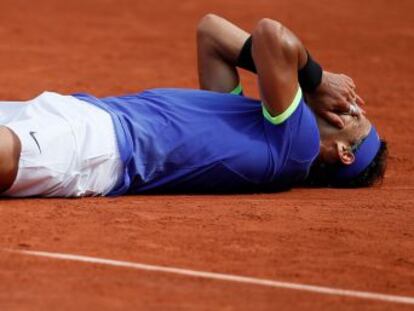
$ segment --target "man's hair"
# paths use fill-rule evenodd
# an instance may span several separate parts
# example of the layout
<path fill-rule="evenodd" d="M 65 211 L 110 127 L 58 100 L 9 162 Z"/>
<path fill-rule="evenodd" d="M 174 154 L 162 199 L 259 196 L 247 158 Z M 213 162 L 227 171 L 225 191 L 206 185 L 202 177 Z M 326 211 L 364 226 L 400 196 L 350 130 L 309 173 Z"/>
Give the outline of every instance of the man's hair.
<path fill-rule="evenodd" d="M 355 178 L 343 182 L 336 181 L 331 177 L 332 173 L 335 169 L 335 165 L 328 165 L 317 159 L 312 165 L 309 174 L 304 183 L 308 186 L 315 187 L 326 187 L 351 188 L 368 187 L 378 183 L 382 182 L 387 165 L 388 152 L 387 141 L 381 140 L 380 147 L 375 157 L 368 167 Z"/>

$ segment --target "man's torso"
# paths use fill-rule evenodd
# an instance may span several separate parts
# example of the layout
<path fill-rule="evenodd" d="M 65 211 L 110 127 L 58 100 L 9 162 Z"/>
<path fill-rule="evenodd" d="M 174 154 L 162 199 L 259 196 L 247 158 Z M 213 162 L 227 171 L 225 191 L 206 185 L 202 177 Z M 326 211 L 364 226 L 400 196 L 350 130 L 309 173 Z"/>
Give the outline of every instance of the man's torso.
<path fill-rule="evenodd" d="M 136 94 L 99 99 L 83 94 L 74 95 L 80 99 L 92 103 L 110 112 L 115 125 L 121 156 L 125 164 L 124 182 L 111 194 L 138 193 L 150 191 L 165 192 L 236 192 L 268 190 L 289 187 L 305 178 L 311 164 L 319 151 L 319 134 L 314 117 L 303 101 L 289 119 L 277 127 L 264 119 L 260 102 L 256 100 L 234 95 L 186 89 L 155 89 Z"/>

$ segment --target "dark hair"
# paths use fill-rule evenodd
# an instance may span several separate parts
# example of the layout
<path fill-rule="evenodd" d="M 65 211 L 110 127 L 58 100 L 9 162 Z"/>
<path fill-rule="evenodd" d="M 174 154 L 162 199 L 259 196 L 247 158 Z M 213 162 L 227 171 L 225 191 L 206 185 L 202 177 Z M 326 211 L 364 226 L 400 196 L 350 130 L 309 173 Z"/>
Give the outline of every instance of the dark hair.
<path fill-rule="evenodd" d="M 387 141 L 381 140 L 380 147 L 375 157 L 368 167 L 356 177 L 348 181 L 340 182 L 332 180 L 331 176 L 332 176 L 331 172 L 335 169 L 335 165 L 328 165 L 317 159 L 312 165 L 309 173 L 304 183 L 308 186 L 315 187 L 326 187 L 351 188 L 368 187 L 378 183 L 382 182 L 387 165 L 388 152 Z"/>

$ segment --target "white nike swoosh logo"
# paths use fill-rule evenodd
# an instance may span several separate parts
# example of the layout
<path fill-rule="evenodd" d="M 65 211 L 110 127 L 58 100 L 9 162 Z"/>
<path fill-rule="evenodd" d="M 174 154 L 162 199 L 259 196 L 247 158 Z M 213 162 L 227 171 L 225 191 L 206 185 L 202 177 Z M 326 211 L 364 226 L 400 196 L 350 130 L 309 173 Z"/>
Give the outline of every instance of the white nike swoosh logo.
<path fill-rule="evenodd" d="M 40 154 L 42 153 L 39 143 L 35 136 L 36 132 L 32 131 L 29 132 L 30 135 L 34 140 L 39 150 Z"/>

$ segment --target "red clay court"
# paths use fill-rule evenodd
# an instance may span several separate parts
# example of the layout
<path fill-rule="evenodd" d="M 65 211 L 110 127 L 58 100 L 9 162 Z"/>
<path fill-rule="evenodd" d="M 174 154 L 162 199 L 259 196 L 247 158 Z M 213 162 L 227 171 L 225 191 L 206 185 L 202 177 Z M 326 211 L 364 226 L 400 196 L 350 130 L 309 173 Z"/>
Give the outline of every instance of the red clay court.
<path fill-rule="evenodd" d="M 200 17 L 209 12 L 217 13 L 250 30 L 261 17 L 272 17 L 285 23 L 300 36 L 308 48 L 326 69 L 349 74 L 356 81 L 359 93 L 367 102 L 365 109 L 390 144 L 389 168 L 383 185 L 372 189 L 350 190 L 318 189 L 295 189 L 285 193 L 245 195 L 181 195 L 78 199 L 50 199 L 0 200 L 0 310 L 357 310 L 414 310 L 414 146 L 412 136 L 414 129 L 414 63 L 411 56 L 414 46 L 414 2 L 410 0 L 391 1 L 387 0 L 347 1 L 331 0 L 307 1 L 293 0 L 219 1 L 79 0 L 63 1 L 41 0 L 33 2 L 22 0 L 2 0 L 0 4 L 0 99 L 28 100 L 46 89 L 68 94 L 81 91 L 101 96 L 134 92 L 153 87 L 197 87 L 195 41 L 195 28 Z M 258 94 L 253 76 L 244 75 L 243 83 L 249 95 Z M 38 253 L 25 254 L 11 251 L 48 251 L 46 258 Z M 52 258 L 56 253 L 65 254 L 63 258 Z M 91 257 L 67 257 L 68 254 Z"/>

